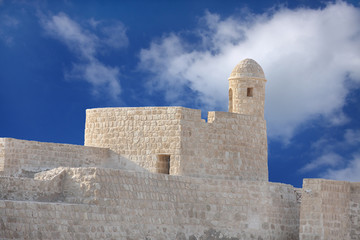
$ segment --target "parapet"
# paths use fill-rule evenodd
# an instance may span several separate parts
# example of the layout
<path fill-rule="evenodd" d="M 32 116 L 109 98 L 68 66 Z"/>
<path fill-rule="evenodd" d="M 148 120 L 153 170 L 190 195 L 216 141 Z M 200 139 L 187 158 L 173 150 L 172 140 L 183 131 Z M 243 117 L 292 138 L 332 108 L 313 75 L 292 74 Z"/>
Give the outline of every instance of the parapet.
<path fill-rule="evenodd" d="M 144 171 L 144 169 L 130 161 L 120 156 L 109 149 L 103 148 L 74 145 L 68 144 L 48 143 L 15 139 L 11 138 L 0 138 L 0 176 L 13 176 L 32 177 L 35 173 L 59 167 L 101 167 L 118 168 L 139 171 Z"/>
<path fill-rule="evenodd" d="M 215 123 L 213 122 L 221 123 L 219 122 L 225 123 L 229 122 L 230 123 L 236 121 L 241 124 L 242 123 L 247 123 L 250 125 L 254 123 L 261 123 L 266 124 L 266 121 L 261 117 L 254 115 L 250 115 L 235 113 L 229 112 L 213 111 L 209 111 L 208 114 L 208 123 Z M 264 125 L 264 126 L 266 130 L 266 125 Z"/>

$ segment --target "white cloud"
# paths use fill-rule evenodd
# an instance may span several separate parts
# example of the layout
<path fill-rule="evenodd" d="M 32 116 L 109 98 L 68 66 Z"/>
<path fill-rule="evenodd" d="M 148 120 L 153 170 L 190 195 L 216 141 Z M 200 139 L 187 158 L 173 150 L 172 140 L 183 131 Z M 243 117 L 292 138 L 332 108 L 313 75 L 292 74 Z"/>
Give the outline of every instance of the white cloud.
<path fill-rule="evenodd" d="M 342 138 L 337 139 L 325 137 L 320 139 L 312 145 L 313 152 L 319 152 L 321 156 L 311 161 L 298 171 L 301 173 L 304 173 L 312 171 L 320 171 L 319 177 L 337 180 L 350 181 L 360 181 L 360 155 L 358 152 L 358 147 L 360 144 L 360 130 L 352 129 L 346 129 Z M 354 152 L 353 157 L 343 157 L 336 153 L 340 153 L 349 152 Z"/>
<path fill-rule="evenodd" d="M 14 41 L 13 34 L 12 30 L 16 28 L 19 24 L 19 21 L 15 18 L 7 15 L 3 15 L 1 16 L 0 17 L 0 40 L 2 40 L 7 46 L 11 46 L 12 45 Z M 0 4 L 1 6 L 1 2 L 0 0 Z"/>
<path fill-rule="evenodd" d="M 360 154 L 356 154 L 353 158 L 345 168 L 335 170 L 331 169 L 327 170 L 321 177 L 328 179 L 338 180 L 345 181 L 360 182 Z"/>
<path fill-rule="evenodd" d="M 63 13 L 60 13 L 49 18 L 45 17 L 40 18 L 42 25 L 48 34 L 66 44 L 71 51 L 76 54 L 80 62 L 74 64 L 74 67 L 71 72 L 65 74 L 67 78 L 74 78 L 83 79 L 90 83 L 94 87 L 93 91 L 96 95 L 101 91 L 106 91 L 114 100 L 119 96 L 121 91 L 120 80 L 120 72 L 118 67 L 114 67 L 108 66 L 100 61 L 97 56 L 99 49 L 110 48 L 121 48 L 128 45 L 128 39 L 126 35 L 126 30 L 121 22 L 106 22 L 90 20 L 90 25 L 97 30 L 103 32 L 100 34 L 93 29 L 86 29 Z"/>
<path fill-rule="evenodd" d="M 344 137 L 347 143 L 351 145 L 359 144 L 360 142 L 360 130 L 347 129 L 345 132 L 345 133 Z"/>
<path fill-rule="evenodd" d="M 305 9 L 281 9 L 269 15 L 248 15 L 247 22 L 234 16 L 222 19 L 216 14 L 206 13 L 202 20 L 203 24 L 191 32 L 200 40 L 196 43 L 186 39 L 186 33 L 172 33 L 164 36 L 159 40 L 153 41 L 148 49 L 143 49 L 140 54 L 141 61 L 139 65 L 141 69 L 152 72 L 154 76 L 150 81 L 153 87 L 167 89 L 170 85 L 169 96 L 169 101 L 176 101 L 183 93 L 178 90 L 185 85 L 199 94 L 199 99 L 205 109 L 220 109 L 227 111 L 227 92 L 228 84 L 227 80 L 233 67 L 241 60 L 248 57 L 256 60 L 263 68 L 267 79 L 266 114 L 269 136 L 290 140 L 297 128 L 309 120 L 321 117 L 328 120 L 328 124 L 343 124 L 347 119 L 341 111 L 348 90 L 345 86 L 346 77 L 350 77 L 355 81 L 360 81 L 360 10 L 343 2 L 337 2 L 319 10 Z"/>
<path fill-rule="evenodd" d="M 336 151 L 341 150 L 348 150 L 355 147 L 360 144 L 360 130 L 354 129 L 345 129 L 344 132 L 343 136 L 340 138 L 336 139 L 326 136 L 319 139 L 311 145 L 313 152 L 319 152 L 324 153 Z"/>
<path fill-rule="evenodd" d="M 315 170 L 319 168 L 330 167 L 336 167 L 340 165 L 344 162 L 343 158 L 339 155 L 335 153 L 330 152 L 321 156 L 313 161 L 307 164 L 302 168 L 299 170 L 303 173 Z"/>
<path fill-rule="evenodd" d="M 115 48 L 122 48 L 127 46 L 128 44 L 128 39 L 126 33 L 126 29 L 124 25 L 120 22 L 116 21 L 118 22 L 114 22 L 110 25 L 106 26 L 101 29 L 102 32 L 105 36 L 105 43 L 109 46 Z"/>
<path fill-rule="evenodd" d="M 108 21 L 96 20 L 92 17 L 88 22 L 91 27 L 96 31 L 97 31 L 98 35 L 101 35 L 103 39 L 103 43 L 108 46 L 115 48 L 122 48 L 128 46 L 129 41 L 128 40 L 126 32 L 127 30 L 123 23 L 119 21 L 115 21 L 115 20 L 110 22 Z"/>
<path fill-rule="evenodd" d="M 119 79 L 120 73 L 117 67 L 111 67 L 107 66 L 100 62 L 95 60 L 85 64 L 74 64 L 73 70 L 65 75 L 67 79 L 76 78 L 84 78 L 90 83 L 94 86 L 93 91 L 94 95 L 97 95 L 104 90 L 114 99 L 118 97 L 121 92 L 121 88 L 120 86 Z"/>
<path fill-rule="evenodd" d="M 63 13 L 53 16 L 49 19 L 43 19 L 43 25 L 48 34 L 61 41 L 65 43 L 72 51 L 76 51 L 83 57 L 90 60 L 94 57 L 96 50 L 96 45 L 98 40 L 96 36 L 88 32 L 86 32 L 81 28 L 79 24 L 72 20 L 66 15 Z"/>

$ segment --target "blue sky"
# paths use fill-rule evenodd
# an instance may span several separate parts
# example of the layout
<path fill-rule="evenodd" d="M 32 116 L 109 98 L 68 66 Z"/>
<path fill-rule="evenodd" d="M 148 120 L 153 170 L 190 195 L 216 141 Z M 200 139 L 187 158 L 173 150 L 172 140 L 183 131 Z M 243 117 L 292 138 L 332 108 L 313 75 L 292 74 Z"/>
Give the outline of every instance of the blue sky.
<path fill-rule="evenodd" d="M 84 138 L 85 109 L 100 107 L 161 106 L 182 106 L 201 109 L 204 118 L 209 110 L 227 111 L 227 80 L 233 67 L 243 58 L 253 58 L 263 67 L 267 80 L 265 117 L 267 121 L 269 150 L 269 169 L 270 181 L 288 183 L 300 188 L 303 178 L 318 177 L 341 180 L 360 181 L 360 1 L 339 1 L 333 2 L 304 0 L 284 1 L 60 1 L 14 1 L 0 0 L 0 137 L 7 137 L 48 142 L 83 144 Z"/>

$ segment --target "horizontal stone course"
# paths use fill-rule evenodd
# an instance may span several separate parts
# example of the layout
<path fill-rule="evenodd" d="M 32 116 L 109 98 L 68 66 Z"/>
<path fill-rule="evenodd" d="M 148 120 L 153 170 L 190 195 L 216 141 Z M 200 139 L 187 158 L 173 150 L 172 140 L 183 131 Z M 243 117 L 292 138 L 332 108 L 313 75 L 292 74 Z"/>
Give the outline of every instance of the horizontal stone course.
<path fill-rule="evenodd" d="M 305 179 L 303 185 L 301 208 L 300 215 L 300 240 L 333 240 L 342 239 L 346 240 L 355 239 L 359 239 L 360 233 L 359 223 L 360 209 L 359 205 L 360 201 L 359 190 L 360 192 L 360 183 L 355 183 L 321 179 Z"/>
<path fill-rule="evenodd" d="M 117 168 L 140 171 L 144 171 L 143 169 L 132 162 L 120 156 L 109 149 L 66 144 L 49 143 L 21 140 L 9 138 L 0 138 L 0 168 L 2 160 L 4 163 L 3 168 L 0 172 L 0 176 L 9 176 L 32 177 L 35 173 L 63 166 L 64 167 L 84 167 L 88 166 L 97 167 L 106 167 Z"/>
<path fill-rule="evenodd" d="M 0 211 L 3 229 L 0 238 L 9 238 L 38 237 L 36 228 L 46 228 L 38 232 L 47 236 L 75 237 L 71 234 L 85 234 L 81 237 L 91 238 L 96 237 L 103 230 L 95 227 L 98 223 L 110 237 L 142 239 L 146 238 L 146 233 L 136 227 L 141 222 L 142 228 L 152 232 L 159 228 L 166 228 L 166 232 L 162 231 L 151 233 L 152 239 L 176 239 L 176 234 L 182 234 L 188 237 L 192 235 L 199 237 L 210 229 L 220 232 L 226 236 L 242 239 L 258 239 L 254 236 L 269 236 L 263 239 L 272 239 L 276 236 L 280 239 L 289 239 L 288 236 L 296 236 L 298 223 L 299 206 L 295 202 L 295 194 L 290 185 L 251 181 L 242 182 L 229 180 L 196 178 L 159 174 L 132 172 L 112 169 L 90 168 L 62 168 L 48 172 L 35 175 L 37 181 L 50 181 L 60 174 L 64 174 L 63 179 L 63 202 L 55 204 L 47 203 L 35 203 L 0 200 Z M 32 226 L 27 230 L 19 231 L 14 236 L 14 229 Z M 124 229 L 133 229 L 130 231 L 122 231 L 117 227 L 125 225 Z M 21 209 L 28 209 L 24 213 Z M 117 231 L 110 231 L 115 227 Z M 272 211 L 267 211 L 271 207 Z M 37 190 L 42 191 L 41 187 Z"/>
<path fill-rule="evenodd" d="M 268 180 L 267 165 L 267 146 L 265 122 L 262 117 L 223 112 L 208 112 L 208 122 L 201 120 L 201 111 L 182 107 L 143 107 L 139 108 L 116 108 L 88 109 L 86 117 L 85 146 L 95 146 L 109 148 L 115 152 L 133 161 L 151 172 L 158 172 L 157 163 L 159 155 L 166 154 L 170 156 L 170 174 L 177 175 L 199 177 L 250 180 Z"/>

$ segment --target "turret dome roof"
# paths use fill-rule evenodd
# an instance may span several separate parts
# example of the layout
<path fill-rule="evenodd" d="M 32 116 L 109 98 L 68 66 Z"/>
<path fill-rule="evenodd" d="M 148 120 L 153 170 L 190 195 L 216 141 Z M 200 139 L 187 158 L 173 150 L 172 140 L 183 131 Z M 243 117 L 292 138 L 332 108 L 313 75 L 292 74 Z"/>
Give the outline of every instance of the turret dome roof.
<path fill-rule="evenodd" d="M 234 68 L 231 73 L 229 79 L 243 77 L 248 77 L 265 78 L 265 76 L 262 68 L 261 67 L 255 60 L 247 58 L 238 63 Z"/>

